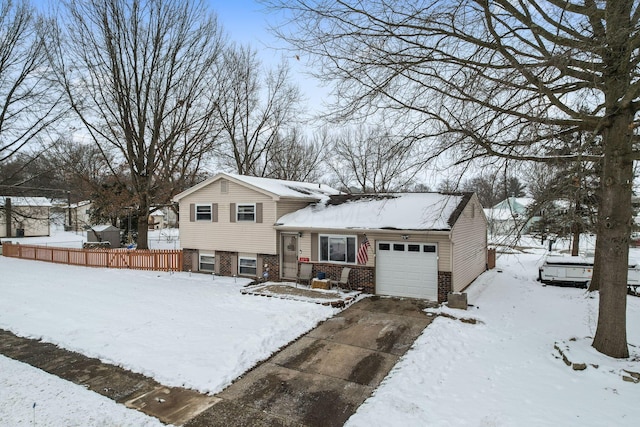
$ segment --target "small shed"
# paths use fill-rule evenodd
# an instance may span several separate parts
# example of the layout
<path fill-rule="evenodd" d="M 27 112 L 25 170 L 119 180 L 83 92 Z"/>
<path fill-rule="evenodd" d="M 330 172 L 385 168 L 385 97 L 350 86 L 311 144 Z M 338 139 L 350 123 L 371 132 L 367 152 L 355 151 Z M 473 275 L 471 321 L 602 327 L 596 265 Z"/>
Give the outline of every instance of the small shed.
<path fill-rule="evenodd" d="M 92 227 L 87 232 L 87 242 L 102 242 L 109 241 L 111 248 L 120 248 L 120 229 L 111 225 L 97 225 Z"/>

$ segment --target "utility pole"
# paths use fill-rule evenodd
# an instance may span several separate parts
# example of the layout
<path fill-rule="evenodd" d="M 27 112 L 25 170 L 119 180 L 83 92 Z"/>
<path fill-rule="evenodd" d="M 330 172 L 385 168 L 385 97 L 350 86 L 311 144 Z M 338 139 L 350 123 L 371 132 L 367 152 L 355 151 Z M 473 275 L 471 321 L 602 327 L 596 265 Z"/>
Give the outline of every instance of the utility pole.
<path fill-rule="evenodd" d="M 6 236 L 9 237 L 13 237 L 12 234 L 12 205 L 11 198 L 6 196 L 5 201 L 5 208 L 6 230 Z"/>
<path fill-rule="evenodd" d="M 69 227 L 69 231 L 71 231 L 72 225 L 72 218 L 71 203 L 70 190 L 67 191 L 68 210 L 68 217 Z"/>

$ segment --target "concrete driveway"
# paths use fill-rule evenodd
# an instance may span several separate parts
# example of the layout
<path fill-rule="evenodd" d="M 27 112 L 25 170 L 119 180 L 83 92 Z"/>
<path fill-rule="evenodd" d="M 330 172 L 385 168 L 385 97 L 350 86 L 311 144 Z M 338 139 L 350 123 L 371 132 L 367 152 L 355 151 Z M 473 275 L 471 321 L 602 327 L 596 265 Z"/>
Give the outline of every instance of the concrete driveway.
<path fill-rule="evenodd" d="M 359 301 L 336 316 L 324 322 L 246 374 L 216 396 L 219 401 L 185 425 L 190 427 L 219 426 L 341 426 L 371 394 L 433 318 L 422 312 L 430 303 L 421 300 L 373 297 Z"/>

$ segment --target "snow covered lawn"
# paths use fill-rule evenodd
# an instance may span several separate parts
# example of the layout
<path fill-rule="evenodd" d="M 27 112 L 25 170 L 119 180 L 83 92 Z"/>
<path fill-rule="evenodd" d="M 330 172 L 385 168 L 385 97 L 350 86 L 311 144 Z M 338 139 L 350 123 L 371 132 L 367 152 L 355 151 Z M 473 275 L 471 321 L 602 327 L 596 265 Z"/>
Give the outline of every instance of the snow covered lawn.
<path fill-rule="evenodd" d="M 544 286 L 535 281 L 544 250 L 532 249 L 539 254 L 498 254 L 497 269 L 484 274 L 467 290 L 471 307 L 468 311 L 440 309 L 448 314 L 478 319 L 476 325 L 438 316 L 371 397 L 346 424 L 350 426 L 497 426 L 636 426 L 640 417 L 640 384 L 625 383 L 619 375 L 624 368 L 640 372 L 640 297 L 628 297 L 627 334 L 634 361 L 620 361 L 601 356 L 588 345 L 597 325 L 598 297 L 579 289 Z M 206 391 L 217 391 L 255 363 L 335 312 L 332 308 L 308 303 L 239 295 L 245 280 L 197 275 L 80 268 L 0 257 L 0 327 L 28 336 L 39 337 L 70 349 L 147 374 L 169 385 L 184 385 Z M 0 357 L 0 425 L 31 425 L 35 401 L 37 426 L 155 425 L 155 421 L 27 365 Z M 590 366 L 584 371 L 573 371 L 562 362 L 554 348 L 556 341 L 568 347 L 573 361 L 600 365 L 598 370 Z M 631 249 L 631 258 L 640 259 L 640 250 Z M 50 411 L 46 406 L 60 406 Z M 89 420 L 88 414 L 99 414 Z"/>
<path fill-rule="evenodd" d="M 504 255 L 499 256 L 496 269 L 484 274 L 468 290 L 469 303 L 476 306 L 468 311 L 445 310 L 459 317 L 473 317 L 482 322 L 474 325 L 443 317 L 436 318 L 377 390 L 348 422 L 348 426 L 554 426 L 637 426 L 640 419 L 640 384 L 625 383 L 620 376 L 621 369 L 628 368 L 640 373 L 640 298 L 628 296 L 628 342 L 636 362 L 620 361 L 602 356 L 590 347 L 590 337 L 595 333 L 598 310 L 597 295 L 590 295 L 581 289 L 544 286 L 534 280 L 543 256 L 530 254 Z M 599 368 L 588 367 L 585 371 L 574 371 L 565 365 L 553 348 L 556 341 L 569 344 L 574 361 L 598 364 Z"/>
<path fill-rule="evenodd" d="M 83 387 L 58 378 L 31 366 L 0 355 L 0 426 L 79 426 L 159 427 L 164 426 L 159 420 L 128 408 L 96 393 L 87 390 Z"/>
<path fill-rule="evenodd" d="M 337 309 L 308 303 L 241 295 L 240 290 L 249 280 L 188 273 L 170 273 L 85 268 L 0 257 L 0 327 L 20 335 L 42 339 L 60 346 L 152 377 L 165 385 L 180 386 L 213 393 L 221 390 L 234 379 L 279 348 L 335 313 Z"/>

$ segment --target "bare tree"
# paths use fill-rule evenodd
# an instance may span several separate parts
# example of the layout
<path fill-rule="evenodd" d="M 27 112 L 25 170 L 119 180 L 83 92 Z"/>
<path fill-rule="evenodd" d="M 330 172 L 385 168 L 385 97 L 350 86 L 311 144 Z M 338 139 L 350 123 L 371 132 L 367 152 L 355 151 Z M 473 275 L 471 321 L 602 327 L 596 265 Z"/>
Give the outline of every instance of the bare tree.
<path fill-rule="evenodd" d="M 416 173 L 423 162 L 419 156 L 415 156 L 415 151 L 407 140 L 392 135 L 390 130 L 378 126 L 376 127 L 361 127 L 354 129 L 347 129 L 336 135 L 331 148 L 331 156 L 328 163 L 339 184 L 345 188 L 356 188 L 361 192 L 372 192 L 377 193 L 404 190 L 413 182 Z"/>
<path fill-rule="evenodd" d="M 224 166 L 235 169 L 237 173 L 246 175 L 263 176 L 267 173 L 266 167 L 268 155 L 277 150 L 274 146 L 281 142 L 280 135 L 295 126 L 299 118 L 299 106 L 300 96 L 299 89 L 290 83 L 289 70 L 284 62 L 274 69 L 264 71 L 255 51 L 250 46 L 233 46 L 226 49 L 224 56 L 224 61 L 219 73 L 218 86 L 214 88 L 216 99 L 216 114 L 222 125 L 222 143 L 217 151 L 219 159 Z"/>
<path fill-rule="evenodd" d="M 90 136 L 109 160 L 107 152 L 111 147 L 118 153 L 109 164 L 110 171 L 117 180 L 124 180 L 123 185 L 132 188 L 138 222 L 138 248 L 147 248 L 147 219 L 150 207 L 155 203 L 166 203 L 176 191 L 165 184 L 185 170 L 185 164 L 191 165 L 210 153 L 217 134 L 209 88 L 215 85 L 215 71 L 223 44 L 222 34 L 214 16 L 198 0 L 69 0 L 64 2 L 59 48 L 55 56 L 58 76 L 73 110 L 89 132 Z M 123 162 L 129 173 L 123 174 L 118 170 Z"/>
<path fill-rule="evenodd" d="M 594 232 L 597 214 L 600 163 L 594 162 L 582 162 L 579 158 L 571 162 L 561 161 L 534 165 L 529 172 L 528 187 L 535 200 L 535 206 L 543 209 L 543 223 L 537 228 L 544 227 L 543 232 L 547 229 L 560 236 L 571 236 L 572 240 L 571 254 L 576 257 L 579 253 L 580 236 L 583 232 Z M 592 139 L 580 133 L 573 135 L 568 135 L 567 147 L 563 151 L 555 153 L 560 157 L 575 152 L 582 153 L 586 149 L 581 147 L 583 139 Z M 586 148 L 600 151 L 600 146 L 590 146 Z"/>
<path fill-rule="evenodd" d="M 381 109 L 396 113 L 399 121 L 422 124 L 423 137 L 437 136 L 438 150 L 455 149 L 461 161 L 484 156 L 494 156 L 537 161 L 556 160 L 542 154 L 542 148 L 562 147 L 563 142 L 559 135 L 587 131 L 602 138 L 602 156 L 583 155 L 582 160 L 603 161 L 597 240 L 596 268 L 604 279 L 601 284 L 598 323 L 593 345 L 600 352 L 617 358 L 629 357 L 626 330 L 626 294 L 629 240 L 631 219 L 631 190 L 633 161 L 640 157 L 635 145 L 640 88 L 638 65 L 640 58 L 639 6 L 636 0 L 520 0 L 434 0 L 427 2 L 373 0 L 368 2 L 344 0 L 334 2 L 272 0 L 264 2 L 287 11 L 290 32 L 281 33 L 295 48 L 313 54 L 319 66 L 318 77 L 335 81 L 341 115 L 364 114 Z M 563 158 L 574 159 L 582 153 L 573 153 Z"/>
<path fill-rule="evenodd" d="M 485 172 L 463 181 L 460 188 L 464 191 L 470 191 L 476 193 L 483 207 L 488 208 L 492 207 L 504 199 L 504 193 L 500 191 L 502 187 L 499 182 L 499 171 L 494 171 Z"/>
<path fill-rule="evenodd" d="M 295 128 L 282 135 L 278 135 L 276 141 L 267 154 L 264 167 L 259 169 L 264 170 L 264 176 L 277 179 L 308 182 L 316 182 L 320 180 L 324 171 L 323 167 L 326 157 L 326 142 L 328 133 L 322 129 L 316 132 L 310 137 L 304 136 L 299 128 Z"/>
<path fill-rule="evenodd" d="M 49 80 L 49 69 L 46 54 L 46 42 L 45 37 L 46 23 L 25 0 L 5 0 L 0 3 L 0 162 L 5 161 L 27 146 L 38 140 L 52 124 L 61 118 L 62 112 L 59 108 L 60 94 L 54 81 Z"/>

